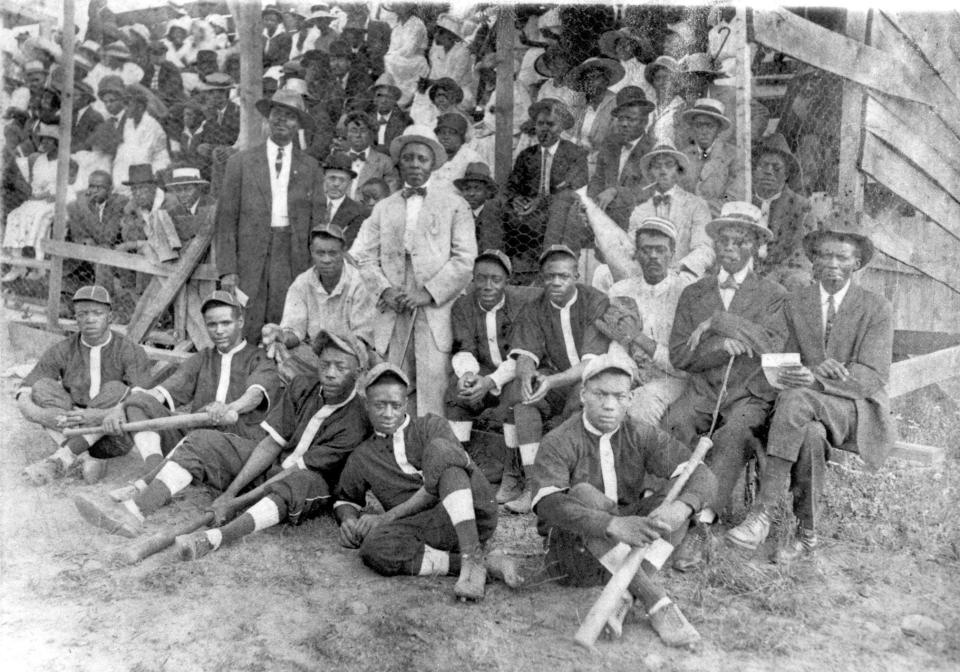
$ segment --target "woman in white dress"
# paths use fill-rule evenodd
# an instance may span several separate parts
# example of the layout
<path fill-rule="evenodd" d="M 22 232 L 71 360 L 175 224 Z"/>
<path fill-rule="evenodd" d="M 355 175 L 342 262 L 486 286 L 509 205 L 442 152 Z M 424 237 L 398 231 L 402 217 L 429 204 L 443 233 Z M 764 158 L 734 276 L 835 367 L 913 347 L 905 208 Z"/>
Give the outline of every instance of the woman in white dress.
<path fill-rule="evenodd" d="M 649 85 L 654 89 L 654 95 L 651 99 L 655 107 L 649 118 L 647 131 L 653 138 L 656 145 L 665 142 L 674 143 L 676 118 L 684 104 L 683 98 L 674 94 L 676 79 L 680 70 L 678 61 L 670 56 L 661 55 L 646 67 L 644 77 Z"/>
<path fill-rule="evenodd" d="M 430 68 L 425 56 L 428 44 L 427 30 L 422 20 L 413 14 L 418 5 L 410 3 L 397 3 L 390 6 L 397 18 L 397 25 L 392 29 L 389 47 L 384 59 L 385 72 L 391 75 L 396 85 L 402 92 L 398 104 L 402 107 L 409 105 L 417 88 L 419 80 L 429 74 Z"/>

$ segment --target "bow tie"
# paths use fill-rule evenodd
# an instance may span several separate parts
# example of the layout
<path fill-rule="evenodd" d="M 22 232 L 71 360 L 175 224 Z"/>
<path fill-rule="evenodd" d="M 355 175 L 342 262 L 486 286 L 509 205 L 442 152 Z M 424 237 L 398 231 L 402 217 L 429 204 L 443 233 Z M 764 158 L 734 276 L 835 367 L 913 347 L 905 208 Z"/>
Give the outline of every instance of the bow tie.
<path fill-rule="evenodd" d="M 427 191 L 425 187 L 407 187 L 402 190 L 401 194 L 404 199 L 407 199 L 414 195 L 418 195 L 422 197 L 425 197 Z"/>
<path fill-rule="evenodd" d="M 732 275 L 728 275 L 726 279 L 718 285 L 719 289 L 731 289 L 735 291 L 739 289 L 739 284 Z"/>
<path fill-rule="evenodd" d="M 653 203 L 654 207 L 658 207 L 662 205 L 670 206 L 671 200 L 671 196 L 667 194 L 661 195 L 658 194 L 653 196 Z"/>
<path fill-rule="evenodd" d="M 349 155 L 352 161 L 365 161 L 365 152 L 350 152 Z"/>

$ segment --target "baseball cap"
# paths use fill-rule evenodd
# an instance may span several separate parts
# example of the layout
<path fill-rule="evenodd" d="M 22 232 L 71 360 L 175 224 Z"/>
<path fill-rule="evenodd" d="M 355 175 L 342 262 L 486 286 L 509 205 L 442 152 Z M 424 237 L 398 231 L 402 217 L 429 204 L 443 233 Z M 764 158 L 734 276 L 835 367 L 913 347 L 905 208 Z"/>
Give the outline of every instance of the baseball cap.
<path fill-rule="evenodd" d="M 111 306 L 112 302 L 111 297 L 107 289 L 99 285 L 90 285 L 79 288 L 72 297 L 73 302 L 84 301 L 89 301 Z"/>
<path fill-rule="evenodd" d="M 399 366 L 389 362 L 381 362 L 370 369 L 363 383 L 363 390 L 365 391 L 380 378 L 386 375 L 393 375 L 400 379 L 405 385 L 409 386 L 409 379 Z"/>
<path fill-rule="evenodd" d="M 205 312 L 208 307 L 212 304 L 219 304 L 238 308 L 242 308 L 241 304 L 234 294 L 224 290 L 216 290 L 207 297 L 203 302 L 201 306 L 201 313 Z"/>
<path fill-rule="evenodd" d="M 638 371 L 636 366 L 633 361 L 624 355 L 617 353 L 607 353 L 589 359 L 585 365 L 581 377 L 581 382 L 585 383 L 592 378 L 607 370 L 615 370 L 630 376 L 632 384 L 638 381 Z"/>
<path fill-rule="evenodd" d="M 500 250 L 491 248 L 483 251 L 475 258 L 475 262 L 485 259 L 494 261 L 502 265 L 507 272 L 508 275 L 512 273 L 512 265 L 508 256 Z"/>

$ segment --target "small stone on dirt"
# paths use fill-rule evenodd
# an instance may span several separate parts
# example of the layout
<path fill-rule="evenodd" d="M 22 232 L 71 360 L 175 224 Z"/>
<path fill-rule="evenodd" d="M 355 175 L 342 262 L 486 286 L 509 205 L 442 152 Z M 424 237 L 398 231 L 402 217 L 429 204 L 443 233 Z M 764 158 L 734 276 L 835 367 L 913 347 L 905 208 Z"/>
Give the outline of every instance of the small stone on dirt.
<path fill-rule="evenodd" d="M 348 608 L 351 614 L 355 615 L 360 616 L 367 614 L 369 610 L 367 606 L 364 603 L 357 601 L 349 603 Z"/>
<path fill-rule="evenodd" d="M 918 614 L 913 614 L 905 617 L 901 622 L 901 629 L 904 634 L 908 636 L 914 636 L 922 638 L 933 638 L 940 634 L 945 630 L 945 626 L 940 622 L 928 617 Z"/>
<path fill-rule="evenodd" d="M 652 672 L 660 672 L 667 669 L 667 662 L 665 658 L 658 654 L 654 653 L 650 653 L 643 658 L 643 663 L 646 669 Z"/>

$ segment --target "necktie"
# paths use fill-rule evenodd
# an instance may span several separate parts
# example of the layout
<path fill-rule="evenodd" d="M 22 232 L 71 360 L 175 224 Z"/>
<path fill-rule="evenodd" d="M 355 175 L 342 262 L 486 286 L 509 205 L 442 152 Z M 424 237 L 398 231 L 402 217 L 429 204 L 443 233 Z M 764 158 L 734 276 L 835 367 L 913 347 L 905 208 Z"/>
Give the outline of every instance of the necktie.
<path fill-rule="evenodd" d="M 662 206 L 669 207 L 671 202 L 671 197 L 667 194 L 662 195 L 658 194 L 653 196 L 653 204 L 655 208 Z"/>
<path fill-rule="evenodd" d="M 349 155 L 352 161 L 365 161 L 365 152 L 351 152 Z"/>
<path fill-rule="evenodd" d="M 736 281 L 732 275 L 728 275 L 726 279 L 723 282 L 719 283 L 719 289 L 731 289 L 735 291 L 739 288 L 739 284 Z"/>
<path fill-rule="evenodd" d="M 827 313 L 824 331 L 824 344 L 826 347 L 836 316 L 836 306 L 835 304 L 834 295 L 828 295 L 828 302 Z"/>
<path fill-rule="evenodd" d="M 276 176 L 279 177 L 282 170 L 284 154 L 284 146 L 278 146 L 278 150 L 275 162 L 275 166 Z"/>
<path fill-rule="evenodd" d="M 407 187 L 402 190 L 401 194 L 404 199 L 407 199 L 414 195 L 425 196 L 426 194 L 426 188 L 422 187 Z"/>
<path fill-rule="evenodd" d="M 540 181 L 538 193 L 542 195 L 547 193 L 547 165 L 548 153 L 546 149 L 542 149 L 541 154 Z"/>
<path fill-rule="evenodd" d="M 381 115 L 380 115 L 378 119 L 378 125 L 386 125 L 389 121 L 388 117 Z"/>

